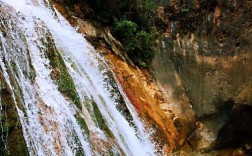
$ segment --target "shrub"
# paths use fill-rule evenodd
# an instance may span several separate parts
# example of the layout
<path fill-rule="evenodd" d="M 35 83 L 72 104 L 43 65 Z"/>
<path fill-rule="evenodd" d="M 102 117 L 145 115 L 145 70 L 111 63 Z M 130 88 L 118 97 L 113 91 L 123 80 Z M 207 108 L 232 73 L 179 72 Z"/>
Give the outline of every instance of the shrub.
<path fill-rule="evenodd" d="M 117 0 L 87 0 L 83 1 L 79 0 L 64 0 L 70 2 L 67 4 L 72 5 L 71 2 L 76 3 L 84 3 L 88 5 L 92 9 L 94 14 L 90 15 L 89 14 L 84 18 L 89 18 L 99 22 L 103 25 L 110 26 L 108 27 L 112 30 L 112 34 L 122 43 L 125 48 L 125 51 L 134 64 L 143 67 L 148 67 L 154 55 L 154 51 L 152 47 L 154 42 L 154 37 L 150 34 L 152 33 L 154 34 L 156 32 L 152 32 L 155 26 L 155 13 L 157 6 L 164 0 L 123 0 L 125 1 Z"/>
<path fill-rule="evenodd" d="M 154 56 L 154 51 L 153 47 L 154 43 L 154 37 L 149 33 L 144 30 L 141 30 L 137 24 L 131 21 L 125 19 L 123 20 L 118 22 L 115 27 L 115 32 L 116 36 L 123 44 L 125 48 L 125 51 L 130 59 L 134 62 L 133 63 L 141 67 L 148 68 Z"/>
<path fill-rule="evenodd" d="M 120 22 L 116 23 L 115 30 L 116 36 L 121 39 L 121 40 L 126 42 L 133 38 L 136 34 L 138 26 L 137 24 L 131 21 L 124 19 L 126 20 L 118 21 Z"/>

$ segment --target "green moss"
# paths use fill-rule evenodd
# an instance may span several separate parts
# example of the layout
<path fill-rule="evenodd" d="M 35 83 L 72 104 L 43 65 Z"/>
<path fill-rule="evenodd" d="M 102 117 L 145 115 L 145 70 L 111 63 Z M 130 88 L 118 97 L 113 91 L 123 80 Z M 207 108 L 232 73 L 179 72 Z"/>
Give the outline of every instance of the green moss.
<path fill-rule="evenodd" d="M 15 126 L 16 122 L 14 121 L 8 121 L 10 122 L 5 122 L 2 127 L 3 129 L 3 133 L 7 134 L 8 132 L 14 129 L 16 125 Z"/>
<path fill-rule="evenodd" d="M 109 150 L 109 156 L 119 156 L 120 154 L 111 150 Z"/>
<path fill-rule="evenodd" d="M 70 132 L 72 133 L 67 133 L 67 134 L 66 138 L 70 138 L 72 139 L 67 139 L 67 143 L 69 144 L 72 151 L 74 151 L 75 155 L 76 156 L 84 156 L 85 154 L 85 153 L 81 144 L 81 142 L 76 132 L 74 131 Z"/>
<path fill-rule="evenodd" d="M 117 109 L 124 117 L 127 120 L 131 127 L 136 127 L 136 125 L 134 124 L 132 115 L 131 115 L 123 98 L 118 89 L 117 83 L 116 83 L 113 75 L 111 71 L 107 71 L 103 73 L 104 79 L 106 83 L 105 86 L 110 93 L 110 97 L 115 103 Z"/>
<path fill-rule="evenodd" d="M 30 64 L 31 69 L 30 73 L 29 78 L 33 84 L 35 82 L 36 74 L 34 67 L 31 65 Z"/>
<path fill-rule="evenodd" d="M 76 119 L 78 123 L 84 131 L 84 132 L 87 136 L 88 141 L 90 141 L 90 132 L 86 123 L 84 119 L 78 115 L 75 115 Z"/>
<path fill-rule="evenodd" d="M 120 147 L 119 151 L 115 151 L 115 150 L 111 149 L 108 151 L 108 154 L 109 156 L 120 156 L 120 155 L 123 155 L 123 156 L 126 155 Z M 120 152 L 119 152 L 120 151 Z"/>
<path fill-rule="evenodd" d="M 16 137 L 17 142 L 19 142 L 19 144 L 17 146 L 17 151 L 20 155 L 21 156 L 28 156 L 29 154 L 27 149 L 26 144 L 23 139 L 23 136 L 21 135 L 17 136 Z"/>
<path fill-rule="evenodd" d="M 113 151 L 109 150 L 109 156 L 114 156 L 114 155 Z"/>
<path fill-rule="evenodd" d="M 29 51 L 28 44 L 27 43 L 29 42 L 25 42 L 26 44 L 26 50 L 28 58 L 28 64 L 30 68 L 30 70 L 28 74 L 28 77 L 31 81 L 33 84 L 35 82 L 36 74 L 36 72 L 34 66 L 33 67 L 31 57 L 29 53 L 31 53 Z"/>
<path fill-rule="evenodd" d="M 25 156 L 29 155 L 25 140 L 24 139 L 21 124 L 19 120 L 18 114 L 17 114 L 13 99 L 11 94 L 5 86 L 5 82 L 1 78 L 1 74 L 0 77 L 0 89 L 1 96 L 0 105 L 2 106 L 0 122 L 0 132 L 1 136 L 0 143 L 0 154 L 6 155 Z"/>
<path fill-rule="evenodd" d="M 85 97 L 85 101 L 84 104 L 86 108 L 89 112 L 91 112 L 91 108 L 90 101 L 87 96 L 83 96 Z"/>
<path fill-rule="evenodd" d="M 16 76 L 19 77 L 17 68 L 15 63 L 11 61 L 10 65 L 11 65 L 13 71 Z"/>
<path fill-rule="evenodd" d="M 73 103 L 78 107 L 76 108 L 82 109 L 81 102 L 75 87 L 73 80 L 69 74 L 66 66 L 62 57 L 60 53 L 55 46 L 54 42 L 51 36 L 51 34 L 47 33 L 46 36 L 46 41 L 44 41 L 44 43 L 47 49 L 46 50 L 46 54 L 50 62 L 50 66 L 54 69 L 58 69 L 59 75 L 58 77 L 52 77 L 56 82 L 58 86 L 59 91 L 63 94 L 71 99 Z"/>
<path fill-rule="evenodd" d="M 7 70 L 9 77 L 11 83 L 13 88 L 14 88 L 14 92 L 16 100 L 17 105 L 18 107 L 24 114 L 26 117 L 26 112 L 23 105 L 24 101 L 23 97 L 23 93 L 20 87 L 20 86 L 17 85 L 18 83 L 14 76 L 13 77 L 13 73 L 10 68 L 12 68 L 10 67 L 8 68 L 7 69 Z M 4 64 L 7 64 L 7 62 L 4 57 L 3 60 Z M 6 86 L 5 88 L 3 88 L 1 89 L 7 90 Z M 2 82 L 3 83 L 5 83 L 3 79 Z"/>
<path fill-rule="evenodd" d="M 92 100 L 92 102 L 93 112 L 95 117 L 96 123 L 99 128 L 104 131 L 107 136 L 111 138 L 114 138 L 114 136 L 110 129 L 109 128 L 99 109 L 96 103 Z"/>

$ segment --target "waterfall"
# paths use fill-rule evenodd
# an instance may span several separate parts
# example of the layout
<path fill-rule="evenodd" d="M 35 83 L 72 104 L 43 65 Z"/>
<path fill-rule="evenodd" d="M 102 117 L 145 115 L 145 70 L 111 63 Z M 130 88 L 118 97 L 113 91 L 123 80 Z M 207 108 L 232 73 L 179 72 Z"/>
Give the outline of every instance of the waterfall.
<path fill-rule="evenodd" d="M 133 107 L 122 90 L 119 84 L 113 78 L 113 74 L 109 69 L 105 61 L 85 39 L 81 34 L 77 33 L 75 29 L 69 25 L 67 21 L 50 5 L 50 1 L 46 0 L 0 0 L 0 70 L 6 82 L 7 87 L 11 94 L 13 102 L 18 114 L 29 155 L 65 155 L 69 156 L 74 155 L 133 155 L 140 156 L 155 155 L 155 148 L 149 137 L 148 133 Z M 0 100 L 0 114 L 2 109 L 2 104 Z M 126 110 L 127 113 L 123 113 L 122 109 Z"/>

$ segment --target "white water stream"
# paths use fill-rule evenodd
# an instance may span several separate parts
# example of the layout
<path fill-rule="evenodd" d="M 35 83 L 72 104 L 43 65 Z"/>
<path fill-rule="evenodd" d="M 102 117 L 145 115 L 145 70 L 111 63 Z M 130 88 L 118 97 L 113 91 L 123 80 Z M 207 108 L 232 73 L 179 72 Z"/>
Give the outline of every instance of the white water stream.
<path fill-rule="evenodd" d="M 0 0 L 1 8 L 0 12 L 2 25 L 6 28 L 7 32 L 0 32 L 1 47 L 0 52 L 0 67 L 15 100 L 25 139 L 30 155 L 65 155 L 69 156 L 76 155 L 110 155 L 109 151 L 115 154 L 141 156 L 155 155 L 155 150 L 153 145 L 149 139 L 148 134 L 145 130 L 143 124 L 138 117 L 133 107 L 127 98 L 123 93 L 121 88 L 118 88 L 123 96 L 125 103 L 132 117 L 135 126 L 133 128 L 116 107 L 117 104 L 111 96 L 109 89 L 109 84 L 105 80 L 108 69 L 103 58 L 99 56 L 91 45 L 84 39 L 83 35 L 77 33 L 59 13 L 51 8 L 48 1 L 38 0 Z M 74 84 L 82 105 L 82 110 L 78 109 L 69 98 L 62 94 L 59 90 L 56 82 L 51 77 L 52 68 L 50 66 L 50 62 L 45 53 L 46 46 L 41 39 L 43 39 L 47 42 L 45 35 L 48 30 L 54 41 L 55 46 L 62 56 L 67 68 L 69 74 L 73 80 Z M 110 137 L 98 126 L 94 120 L 93 114 L 84 102 L 94 101 L 106 122 L 114 137 Z M 76 114 L 84 118 L 90 132 L 90 141 L 75 117 Z M 18 102 L 17 88 L 21 89 L 18 93 L 22 93 L 22 102 Z M 34 81 L 30 78 L 36 74 Z M 111 147 L 108 150 L 108 143 Z M 17 103 L 22 103 L 22 107 Z"/>

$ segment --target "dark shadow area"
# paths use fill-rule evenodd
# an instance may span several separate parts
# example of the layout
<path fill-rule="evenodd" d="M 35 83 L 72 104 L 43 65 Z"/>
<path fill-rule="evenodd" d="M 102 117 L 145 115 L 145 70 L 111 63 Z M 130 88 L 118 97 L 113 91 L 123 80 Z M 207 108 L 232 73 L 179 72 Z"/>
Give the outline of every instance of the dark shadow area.
<path fill-rule="evenodd" d="M 251 155 L 252 153 L 252 106 L 248 105 L 240 104 L 242 105 L 238 105 L 232 110 L 230 118 L 219 131 L 217 139 L 215 144 L 214 149 L 219 150 L 233 148 L 243 148 L 246 152 L 247 155 Z"/>

